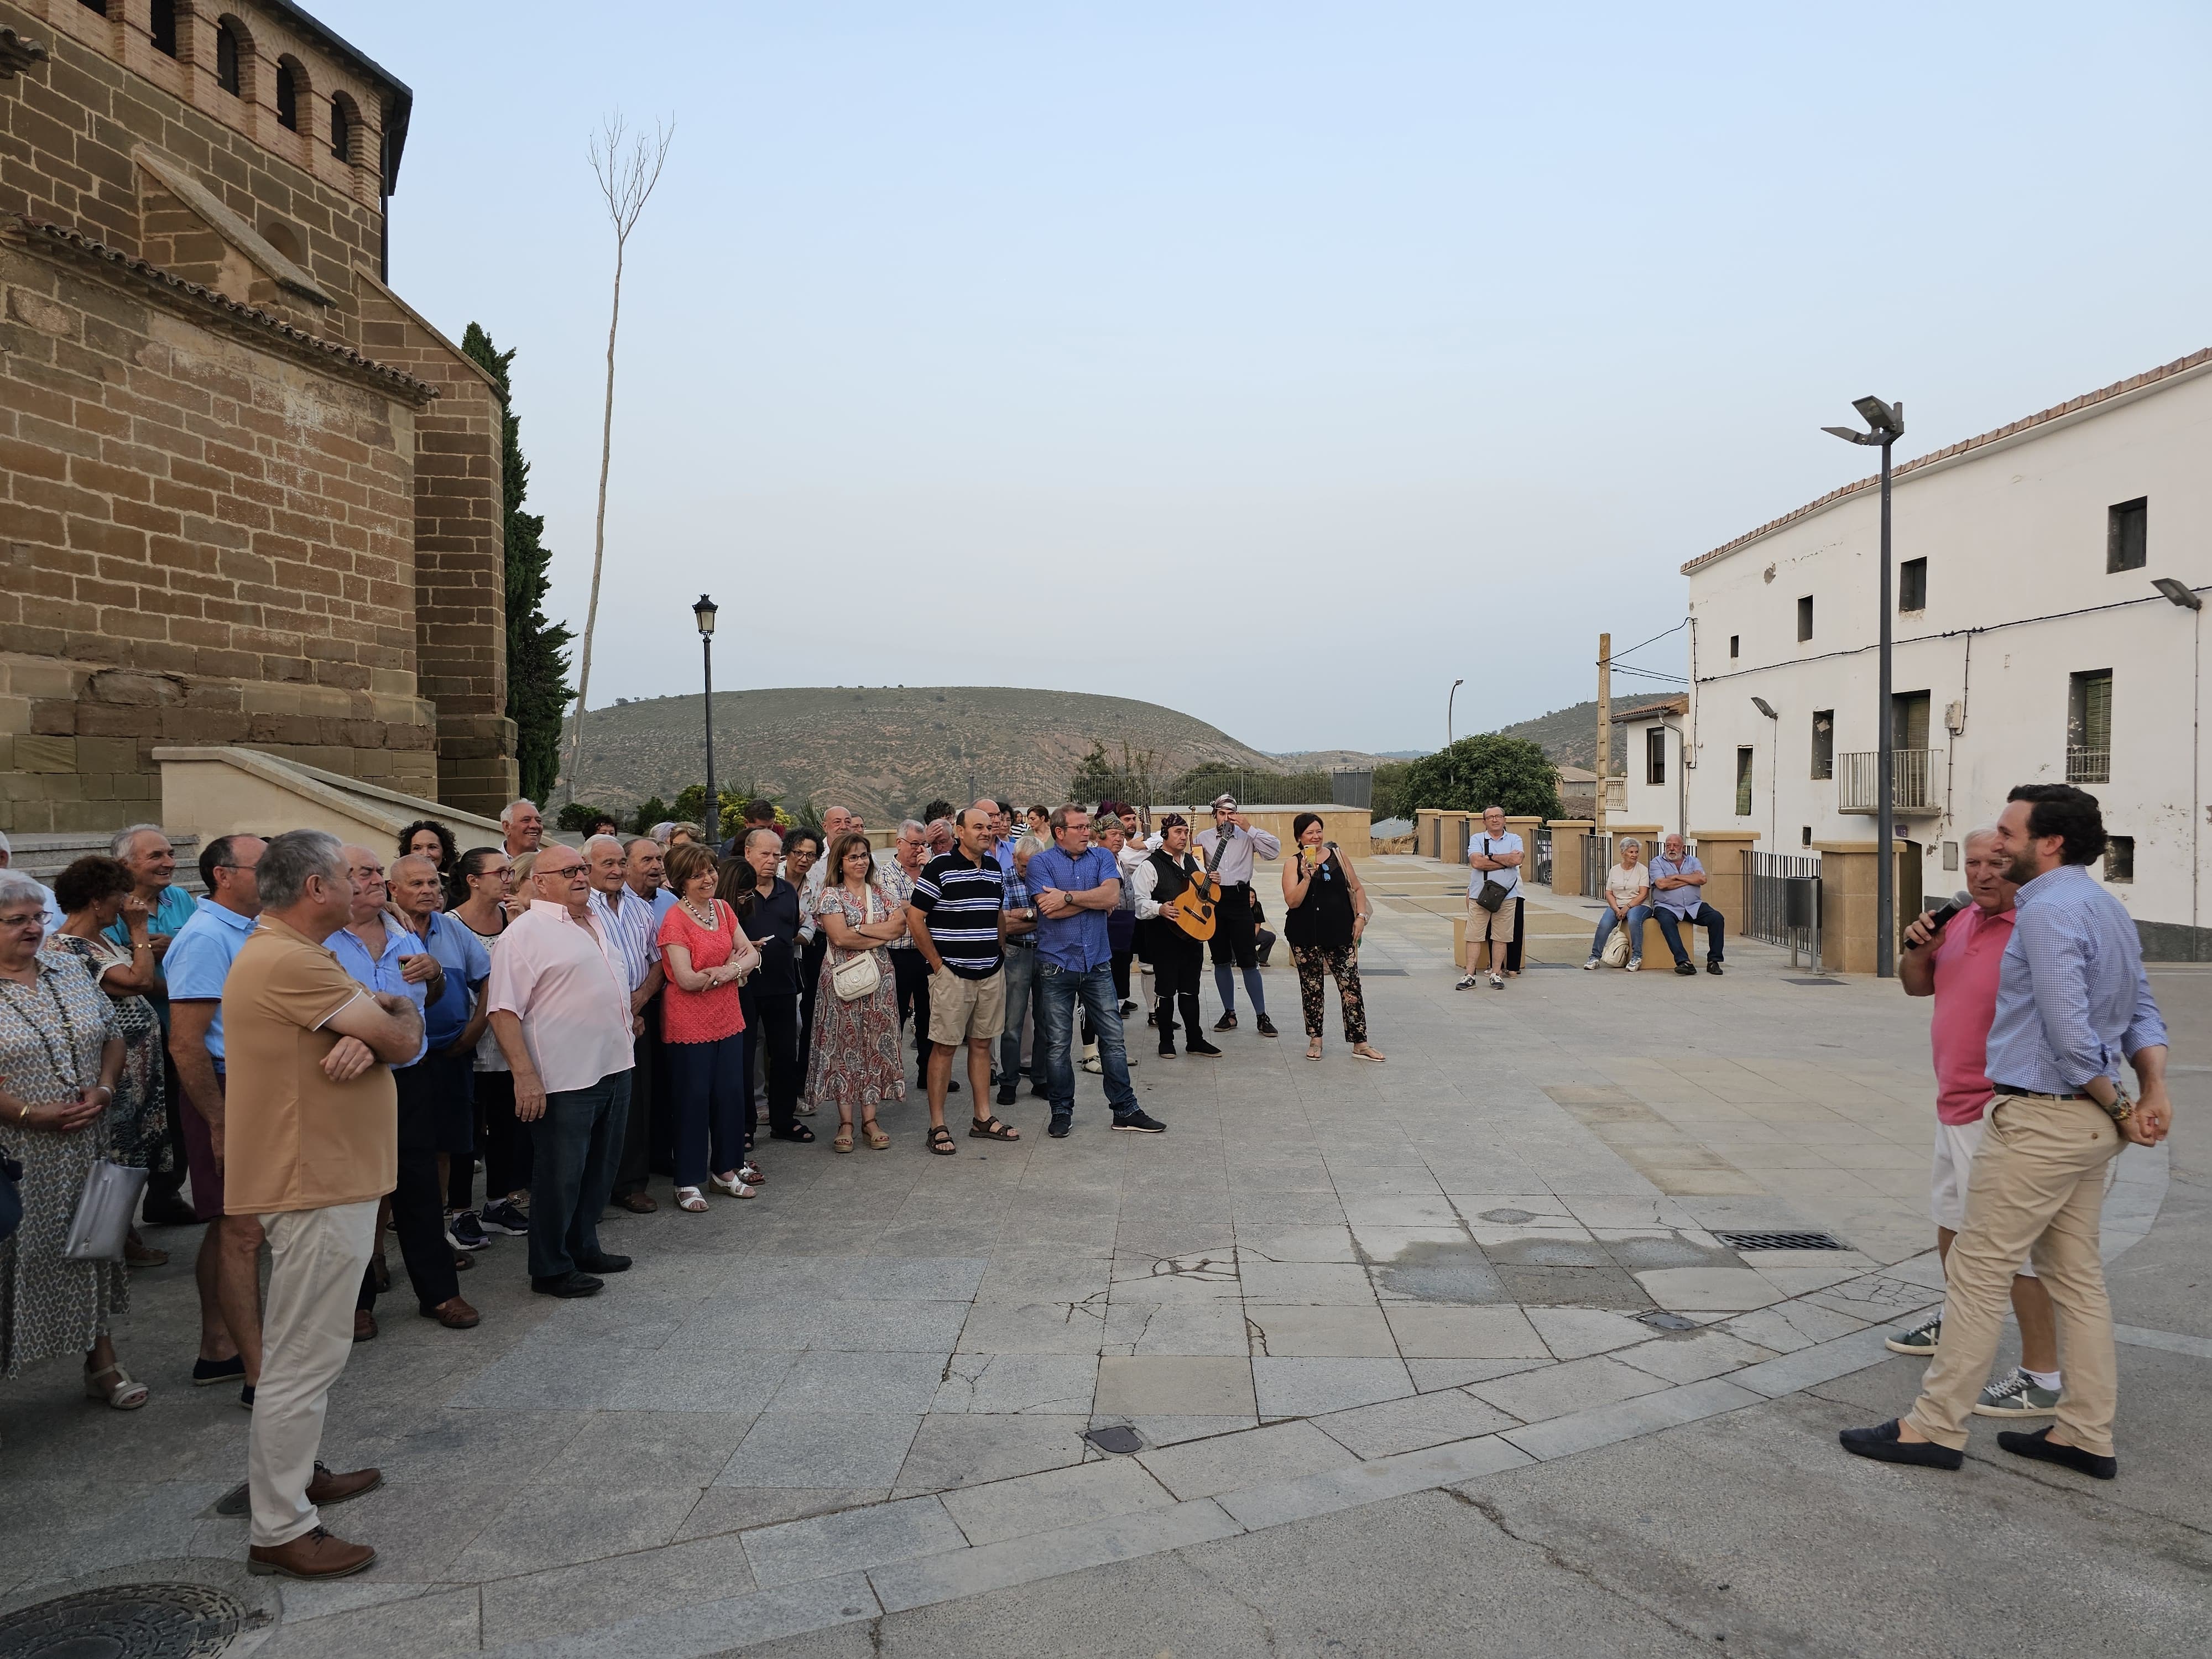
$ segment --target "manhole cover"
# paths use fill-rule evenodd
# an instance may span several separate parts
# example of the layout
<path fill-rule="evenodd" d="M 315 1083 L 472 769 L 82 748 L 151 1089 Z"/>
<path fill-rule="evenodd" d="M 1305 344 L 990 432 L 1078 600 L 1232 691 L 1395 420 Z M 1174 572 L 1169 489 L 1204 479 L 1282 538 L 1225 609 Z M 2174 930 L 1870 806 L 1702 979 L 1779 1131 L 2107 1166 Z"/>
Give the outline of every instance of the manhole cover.
<path fill-rule="evenodd" d="M 112 1585 L 66 1595 L 0 1616 L 0 1659 L 210 1659 L 225 1652 L 240 1631 L 263 1620 L 224 1592 L 201 1585 L 169 1583 Z"/>
<path fill-rule="evenodd" d="M 1143 1442 L 1134 1428 L 1121 1425 L 1112 1425 L 1086 1431 L 1083 1437 L 1103 1451 L 1115 1455 L 1131 1455 L 1142 1449 Z"/>
<path fill-rule="evenodd" d="M 1851 1248 L 1828 1233 L 1808 1231 L 1747 1231 L 1715 1230 L 1713 1236 L 1728 1247 L 1741 1251 L 1781 1250 L 1844 1251 Z"/>
<path fill-rule="evenodd" d="M 1516 1208 L 1500 1208 L 1481 1212 L 1477 1218 L 1485 1222 L 1505 1225 L 1520 1225 L 1536 1221 L 1539 1218 L 1535 1213 Z"/>
<path fill-rule="evenodd" d="M 1700 1328 L 1696 1322 L 1670 1311 L 1654 1309 L 1632 1316 L 1638 1321 L 1654 1328 L 1668 1331 L 1683 1331 Z"/>

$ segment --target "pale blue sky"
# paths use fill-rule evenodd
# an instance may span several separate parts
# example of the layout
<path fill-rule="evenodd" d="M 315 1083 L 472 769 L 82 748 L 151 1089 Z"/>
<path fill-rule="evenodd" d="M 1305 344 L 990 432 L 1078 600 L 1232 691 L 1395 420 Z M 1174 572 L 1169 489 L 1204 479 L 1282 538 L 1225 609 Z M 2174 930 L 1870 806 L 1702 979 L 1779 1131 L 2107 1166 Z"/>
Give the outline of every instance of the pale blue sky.
<path fill-rule="evenodd" d="M 1867 391 L 1906 402 L 1909 456 L 2211 343 L 2204 198 L 2212 15 L 2197 4 L 1493 8 L 1470 4 L 807 5 L 309 0 L 320 16 L 413 86 L 417 101 L 392 227 L 395 285 L 455 337 L 473 318 L 517 357 L 517 403 L 556 560 L 555 605 L 580 629 L 590 556 L 611 242 L 584 149 L 603 112 L 678 120 L 668 172 L 631 244 L 618 374 L 616 457 L 592 702 L 696 689 L 690 602 L 705 587 L 723 605 L 718 684 L 998 683 L 1110 692 L 1169 702 L 1264 748 L 1433 746 L 1454 677 L 1464 732 L 1590 696 L 1595 633 L 1640 640 L 1682 615 L 1681 561 L 1858 475 L 1863 457 L 1818 432 Z"/>

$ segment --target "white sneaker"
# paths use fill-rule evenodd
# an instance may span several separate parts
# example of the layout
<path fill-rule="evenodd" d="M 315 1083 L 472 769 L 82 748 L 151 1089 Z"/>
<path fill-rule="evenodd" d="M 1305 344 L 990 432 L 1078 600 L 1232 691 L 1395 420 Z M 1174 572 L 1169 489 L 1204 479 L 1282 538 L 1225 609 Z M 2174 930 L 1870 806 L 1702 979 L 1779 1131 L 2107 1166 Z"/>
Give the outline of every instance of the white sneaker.
<path fill-rule="evenodd" d="M 1640 970 L 1642 963 L 1639 958 L 1635 958 L 1629 961 L 1626 964 L 1626 971 L 1633 973 Z"/>
<path fill-rule="evenodd" d="M 1601 959 L 1595 956 L 1591 956 L 1583 965 L 1583 970 L 1596 970 L 1601 966 Z"/>

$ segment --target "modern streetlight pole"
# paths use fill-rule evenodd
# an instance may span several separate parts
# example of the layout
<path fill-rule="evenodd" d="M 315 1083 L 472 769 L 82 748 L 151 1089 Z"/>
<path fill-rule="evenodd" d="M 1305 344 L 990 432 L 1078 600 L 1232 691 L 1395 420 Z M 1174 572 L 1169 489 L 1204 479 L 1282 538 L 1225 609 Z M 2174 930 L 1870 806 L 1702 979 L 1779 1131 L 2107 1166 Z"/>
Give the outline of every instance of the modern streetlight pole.
<path fill-rule="evenodd" d="M 1871 428 L 1865 433 L 1844 427 L 1826 427 L 1822 429 L 1855 444 L 1880 447 L 1880 627 L 1878 709 L 1877 914 L 1876 969 L 1878 976 L 1893 976 L 1895 938 L 1893 667 L 1892 448 L 1904 430 L 1901 402 L 1893 405 L 1870 395 L 1854 400 L 1854 407 Z"/>
<path fill-rule="evenodd" d="M 714 773 L 714 751 L 712 722 L 712 639 L 718 609 L 708 596 L 702 593 L 693 609 L 702 643 L 704 694 L 703 706 L 706 751 L 705 782 L 707 799 L 706 821 L 703 826 L 708 847 L 717 849 L 722 838 L 720 806 Z"/>
<path fill-rule="evenodd" d="M 1456 690 L 1466 683 L 1463 678 L 1455 679 L 1448 696 L 1447 729 L 1447 750 L 1451 746 L 1453 740 L 1453 708 Z"/>

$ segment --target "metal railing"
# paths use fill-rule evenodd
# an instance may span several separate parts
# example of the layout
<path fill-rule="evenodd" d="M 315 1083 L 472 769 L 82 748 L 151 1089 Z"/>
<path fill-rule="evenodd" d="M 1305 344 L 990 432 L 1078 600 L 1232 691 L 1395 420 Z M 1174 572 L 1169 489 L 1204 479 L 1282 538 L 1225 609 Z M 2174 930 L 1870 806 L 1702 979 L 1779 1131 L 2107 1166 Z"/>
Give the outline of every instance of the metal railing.
<path fill-rule="evenodd" d="M 1604 892 L 1607 876 L 1613 861 L 1614 837 L 1610 835 L 1594 834 L 1583 839 L 1581 896 L 1586 898 L 1601 898 Z"/>
<path fill-rule="evenodd" d="M 1547 826 L 1536 830 L 1534 853 L 1534 871 L 1529 878 L 1534 884 L 1549 886 L 1553 879 L 1553 837 L 1551 830 Z"/>
<path fill-rule="evenodd" d="M 2110 782 L 2110 752 L 2108 748 L 2081 745 L 2069 745 L 2066 751 L 2066 781 L 2074 784 L 2098 783 L 2103 784 Z"/>
<path fill-rule="evenodd" d="M 1742 935 L 1791 950 L 1791 966 L 1797 966 L 1800 948 L 1808 949 L 1812 967 L 1820 966 L 1820 860 L 1746 851 L 1741 853 L 1745 915 L 1738 927 Z"/>
<path fill-rule="evenodd" d="M 1942 805 L 1942 751 L 1925 749 L 1899 749 L 1892 751 L 1893 805 L 1895 812 L 1917 815 L 1941 811 Z M 1873 813 L 1878 811 L 1879 751 L 1852 751 L 1836 755 L 1840 811 L 1847 813 Z"/>

